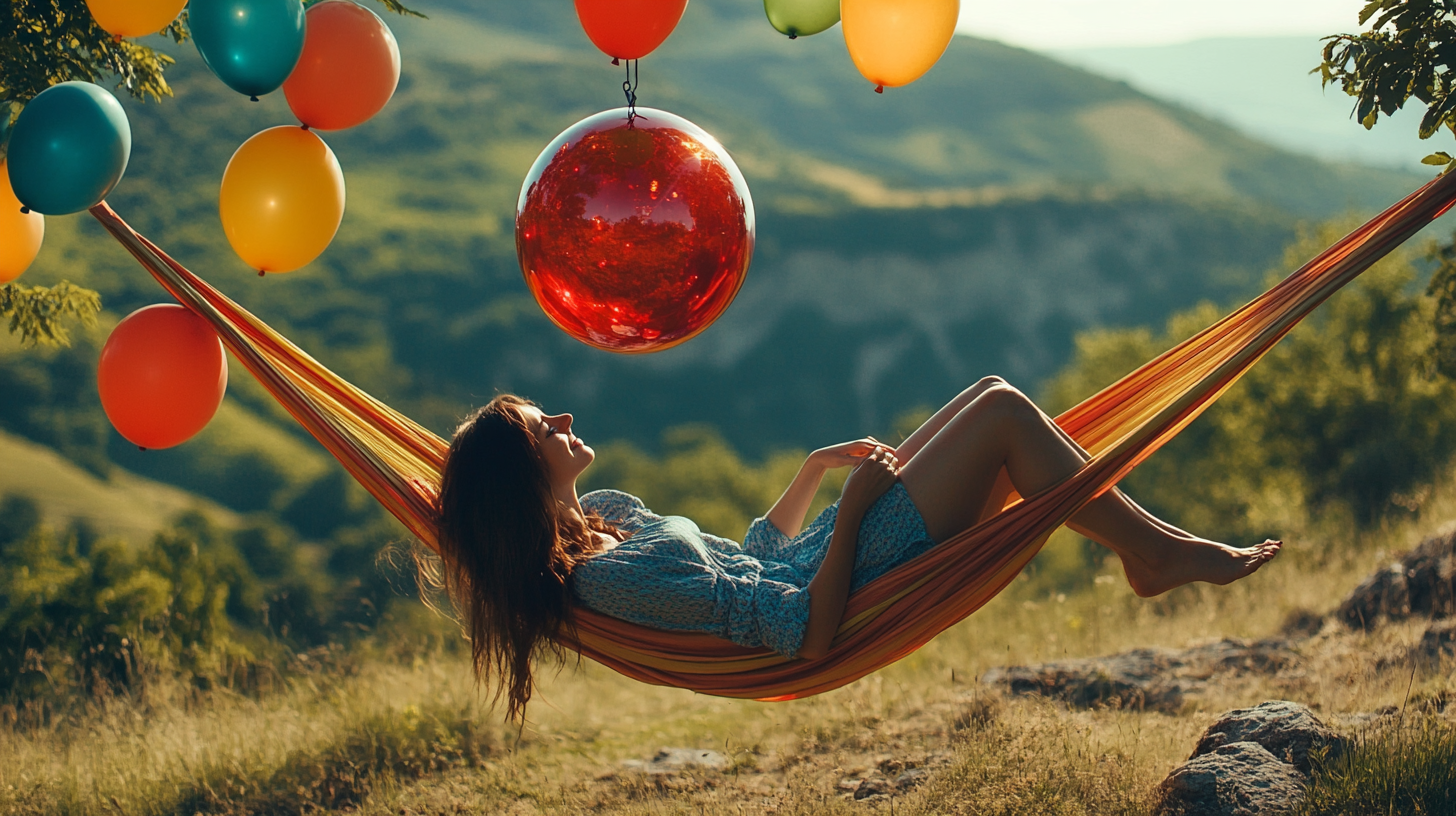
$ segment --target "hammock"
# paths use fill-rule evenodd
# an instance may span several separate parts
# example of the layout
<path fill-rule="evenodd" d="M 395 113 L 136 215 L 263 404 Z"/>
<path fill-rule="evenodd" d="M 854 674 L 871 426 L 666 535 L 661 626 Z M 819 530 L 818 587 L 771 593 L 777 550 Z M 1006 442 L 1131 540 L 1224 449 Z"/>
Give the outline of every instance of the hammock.
<path fill-rule="evenodd" d="M 1058 417 L 1056 422 L 1093 455 L 1089 463 L 1070 477 L 1030 498 L 1010 497 L 1004 510 L 863 587 L 852 596 L 828 656 L 815 660 L 790 659 L 762 648 L 747 648 L 705 634 L 657 631 L 578 608 L 575 634 L 562 637 L 563 645 L 639 681 L 730 697 L 783 701 L 836 689 L 906 656 L 986 603 L 1012 581 L 1056 529 L 1188 425 L 1313 308 L 1456 203 L 1456 174 L 1438 177 L 1335 244 L 1264 294 Z M 90 211 L 178 301 L 211 322 L 225 345 L 272 394 L 363 486 L 426 545 L 434 547 L 433 508 L 447 442 L 334 374 L 275 331 L 166 255 L 102 203 Z"/>

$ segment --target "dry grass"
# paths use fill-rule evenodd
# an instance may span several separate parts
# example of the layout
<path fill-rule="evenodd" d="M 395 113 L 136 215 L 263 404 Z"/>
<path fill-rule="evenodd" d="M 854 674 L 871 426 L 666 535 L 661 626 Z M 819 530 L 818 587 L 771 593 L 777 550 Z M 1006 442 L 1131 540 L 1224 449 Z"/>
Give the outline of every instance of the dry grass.
<path fill-rule="evenodd" d="M 1299 646 L 1302 662 L 1274 676 L 1219 677 L 1175 715 L 1121 710 L 1072 711 L 1041 699 L 1002 699 L 975 680 L 992 666 L 1101 654 L 1148 645 L 1179 647 L 1222 637 L 1275 637 L 1288 616 L 1329 610 L 1369 571 L 1436 529 L 1434 523 L 1415 521 L 1353 538 L 1345 532 L 1294 531 L 1282 558 L 1250 579 L 1227 588 L 1193 587 L 1152 602 L 1136 599 L 1112 572 L 1066 595 L 1049 588 L 1044 574 L 1019 581 L 980 612 L 909 658 L 845 689 L 807 700 L 770 704 L 720 699 L 634 683 L 591 663 L 546 676 L 526 729 L 516 732 L 483 707 L 463 662 L 447 655 L 362 659 L 349 671 L 315 673 L 263 698 L 156 688 L 145 701 L 113 700 L 46 731 L 0 731 L 0 813 L 172 814 L 356 810 L 362 813 L 603 813 L 622 814 L 859 813 L 1129 814 L 1147 812 L 1153 787 L 1189 750 L 1216 712 L 1278 698 L 1305 702 L 1339 725 L 1349 715 L 1405 705 L 1407 694 L 1424 701 L 1456 691 L 1450 665 L 1415 664 L 1405 657 L 1422 632 L 1422 622 L 1388 626 L 1372 634 L 1349 633 L 1331 625 Z M 730 768 L 655 775 L 624 769 L 623 759 L 646 759 L 665 746 L 713 749 L 730 758 Z M 922 785 L 860 802 L 851 795 L 861 779 L 881 777 L 887 784 L 912 767 L 925 771 Z M 1429 502 L 1424 518 L 1456 518 L 1456 493 L 1445 491 Z M 1047 560 L 1076 542 L 1060 537 Z"/>

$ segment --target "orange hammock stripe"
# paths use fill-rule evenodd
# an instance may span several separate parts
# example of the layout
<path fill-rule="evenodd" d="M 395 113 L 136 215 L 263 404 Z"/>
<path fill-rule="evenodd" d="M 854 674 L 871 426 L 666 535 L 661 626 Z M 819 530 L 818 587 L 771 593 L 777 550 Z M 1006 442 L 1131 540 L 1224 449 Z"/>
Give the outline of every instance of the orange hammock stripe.
<path fill-rule="evenodd" d="M 829 655 L 814 661 L 787 658 L 761 648 L 746 648 L 707 635 L 653 630 L 579 608 L 574 632 L 563 635 L 562 643 L 634 679 L 722 696 L 774 700 L 794 699 L 838 688 L 906 656 L 989 601 L 1015 578 L 1055 530 L 1089 501 L 1103 493 L 1195 419 L 1302 319 L 1323 301 L 1456 202 L 1456 173 L 1430 182 L 1355 231 L 1260 296 L 1057 418 L 1056 422 L 1094 456 L 1085 467 L 1062 482 L 1028 499 L 1013 496 L 1005 510 L 854 592 Z M 331 372 L 278 333 L 176 262 L 133 230 L 103 202 L 91 212 L 178 301 L 210 321 L 229 350 L 326 449 L 423 543 L 434 547 L 432 516 L 447 442 Z"/>

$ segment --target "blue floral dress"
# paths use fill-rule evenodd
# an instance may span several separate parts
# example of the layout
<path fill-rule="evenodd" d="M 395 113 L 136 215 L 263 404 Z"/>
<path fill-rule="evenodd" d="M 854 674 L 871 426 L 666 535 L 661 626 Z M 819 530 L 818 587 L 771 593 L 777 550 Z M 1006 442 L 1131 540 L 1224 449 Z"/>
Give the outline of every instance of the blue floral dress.
<path fill-rule="evenodd" d="M 764 517 L 750 524 L 743 544 L 702 532 L 689 518 L 653 514 L 638 498 L 617 490 L 598 490 L 579 497 L 584 510 L 596 513 L 630 537 L 616 547 L 579 564 L 573 574 L 573 588 L 580 603 L 591 610 L 657 629 L 705 632 L 750 647 L 764 646 L 792 658 L 801 645 L 809 613 L 809 584 L 826 555 L 839 505 L 829 506 L 793 539 L 785 535 Z M 898 482 L 872 505 L 861 524 L 851 587 L 851 592 L 934 546 L 920 516 L 902 485 Z"/>

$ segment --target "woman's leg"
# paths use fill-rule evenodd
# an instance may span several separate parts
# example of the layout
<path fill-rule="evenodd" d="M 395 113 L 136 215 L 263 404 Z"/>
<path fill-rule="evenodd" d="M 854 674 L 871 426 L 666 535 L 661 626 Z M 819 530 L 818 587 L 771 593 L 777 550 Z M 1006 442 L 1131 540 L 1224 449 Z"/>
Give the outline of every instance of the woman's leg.
<path fill-rule="evenodd" d="M 987 376 L 964 390 L 924 422 L 896 448 L 896 456 L 901 463 L 909 462 L 958 414 L 979 396 L 992 388 L 1010 386 L 1005 380 L 998 376 Z M 987 497 L 978 516 L 977 521 L 986 519 L 1002 509 L 1013 488 L 1006 471 L 1002 468 Z"/>
<path fill-rule="evenodd" d="M 1021 392 L 1000 383 L 989 383 L 973 396 L 908 457 L 902 455 L 901 479 L 935 540 L 943 540 L 977 523 L 998 488 L 998 476 L 1003 472 L 1018 492 L 1030 496 L 1056 483 L 1083 466 L 1088 456 Z M 1279 551 L 1277 541 L 1243 550 L 1200 539 L 1156 519 L 1119 492 L 1110 491 L 1081 509 L 1068 524 L 1119 554 L 1133 589 L 1142 595 L 1155 595 L 1194 580 L 1227 583 L 1252 572 Z"/>

